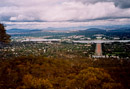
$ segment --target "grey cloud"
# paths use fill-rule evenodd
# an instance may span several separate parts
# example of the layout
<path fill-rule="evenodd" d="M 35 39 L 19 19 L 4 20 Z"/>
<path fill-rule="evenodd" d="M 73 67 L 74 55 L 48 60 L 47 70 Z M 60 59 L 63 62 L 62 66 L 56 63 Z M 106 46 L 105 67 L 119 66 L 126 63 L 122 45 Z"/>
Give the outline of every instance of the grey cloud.
<path fill-rule="evenodd" d="M 110 2 L 114 0 L 73 0 L 76 1 L 80 1 L 84 3 L 91 3 L 104 2 Z"/>
<path fill-rule="evenodd" d="M 100 2 L 113 2 L 115 6 L 123 9 L 128 8 L 130 8 L 130 0 L 80 0 L 81 1 L 79 2 L 87 3 L 91 3 L 92 4 Z M 79 1 L 79 0 L 73 0 L 75 1 Z"/>
<path fill-rule="evenodd" d="M 130 0 L 115 0 L 115 6 L 125 9 L 126 8 L 130 8 Z"/>
<path fill-rule="evenodd" d="M 0 21 L 9 21 L 10 17 L 11 16 L 1 16 L 0 19 Z"/>

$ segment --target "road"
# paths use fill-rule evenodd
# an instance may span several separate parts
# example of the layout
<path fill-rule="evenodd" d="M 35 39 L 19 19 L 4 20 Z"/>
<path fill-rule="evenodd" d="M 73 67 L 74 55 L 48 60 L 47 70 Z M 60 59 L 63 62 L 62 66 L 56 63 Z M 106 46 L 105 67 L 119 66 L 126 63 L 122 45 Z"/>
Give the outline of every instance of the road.
<path fill-rule="evenodd" d="M 101 43 L 97 43 L 96 46 L 96 51 L 95 51 L 97 56 L 102 56 L 102 44 Z"/>

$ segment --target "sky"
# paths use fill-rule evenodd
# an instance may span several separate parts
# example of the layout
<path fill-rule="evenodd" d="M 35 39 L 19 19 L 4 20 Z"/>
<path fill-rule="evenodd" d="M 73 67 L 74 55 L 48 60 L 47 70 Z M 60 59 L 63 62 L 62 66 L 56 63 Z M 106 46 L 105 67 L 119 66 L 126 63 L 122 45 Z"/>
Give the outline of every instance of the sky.
<path fill-rule="evenodd" d="M 7 29 L 17 28 L 30 29 L 41 29 L 49 27 L 70 27 L 81 26 L 100 25 L 115 25 L 130 24 L 130 0 L 0 0 L 0 20 L 1 22 L 6 24 L 7 25 Z"/>

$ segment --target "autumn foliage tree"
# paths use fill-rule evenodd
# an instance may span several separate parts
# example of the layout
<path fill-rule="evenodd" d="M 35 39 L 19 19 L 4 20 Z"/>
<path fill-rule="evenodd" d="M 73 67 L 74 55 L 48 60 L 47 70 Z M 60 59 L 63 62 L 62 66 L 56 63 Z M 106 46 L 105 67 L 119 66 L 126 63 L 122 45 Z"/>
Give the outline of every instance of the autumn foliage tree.
<path fill-rule="evenodd" d="M 70 81 L 68 87 L 71 89 L 116 89 L 121 88 L 121 84 L 120 83 L 116 83 L 111 77 L 104 69 L 100 68 L 89 67 L 86 69 L 81 70 L 79 74 L 78 75 L 74 75 L 76 76 L 71 80 Z"/>

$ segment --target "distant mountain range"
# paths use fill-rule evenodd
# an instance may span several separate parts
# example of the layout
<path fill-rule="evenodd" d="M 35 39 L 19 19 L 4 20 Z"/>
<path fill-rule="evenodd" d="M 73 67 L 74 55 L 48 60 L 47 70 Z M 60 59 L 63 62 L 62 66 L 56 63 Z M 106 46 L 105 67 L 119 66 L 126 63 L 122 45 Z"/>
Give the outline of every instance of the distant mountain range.
<path fill-rule="evenodd" d="M 43 30 L 35 29 L 30 30 L 24 29 L 11 29 L 7 30 L 7 33 L 26 33 L 24 32 L 28 33 L 37 32 L 39 32 Z"/>
<path fill-rule="evenodd" d="M 18 29 L 16 28 L 7 30 L 8 33 L 16 33 L 31 32 L 39 32 L 43 31 L 47 32 L 48 30 L 48 32 L 53 31 L 60 31 L 58 32 L 63 31 L 83 31 L 81 30 L 85 31 L 90 32 L 105 31 L 103 30 L 112 31 L 130 31 L 130 25 L 115 25 L 111 26 L 86 26 L 72 27 L 67 27 L 63 28 L 65 27 L 58 28 L 48 27 L 49 28 L 39 29 Z"/>
<path fill-rule="evenodd" d="M 98 32 L 96 33 L 103 32 L 130 32 L 130 28 L 126 27 L 126 29 L 124 26 L 123 28 L 119 28 L 110 30 L 97 28 L 91 28 L 84 30 L 80 30 L 77 32 L 89 32 L 87 33 L 91 32 L 95 32 L 93 33 Z"/>
<path fill-rule="evenodd" d="M 96 34 L 101 34 L 111 37 L 115 36 L 114 37 L 118 36 L 116 37 L 122 37 L 126 36 L 126 37 L 130 38 L 130 27 L 112 28 L 111 27 L 110 26 L 109 30 L 102 27 L 98 27 L 96 28 L 86 28 L 85 30 L 81 29 L 82 30 L 75 30 L 77 31 L 73 30 L 74 31 L 70 30 L 71 31 L 65 30 L 59 30 L 60 28 L 57 30 L 52 28 L 48 28 L 48 30 L 46 29 L 40 30 L 42 29 L 33 29 L 29 30 L 25 29 L 13 29 L 7 30 L 7 33 L 11 35 L 12 36 L 33 36 L 31 37 L 35 36 L 33 37 L 49 36 L 62 35 L 66 36 L 77 35 L 85 35 L 87 37 L 91 37 L 95 35 Z M 63 32 L 64 31 L 66 32 Z M 110 29 L 111 28 L 111 30 Z"/>

